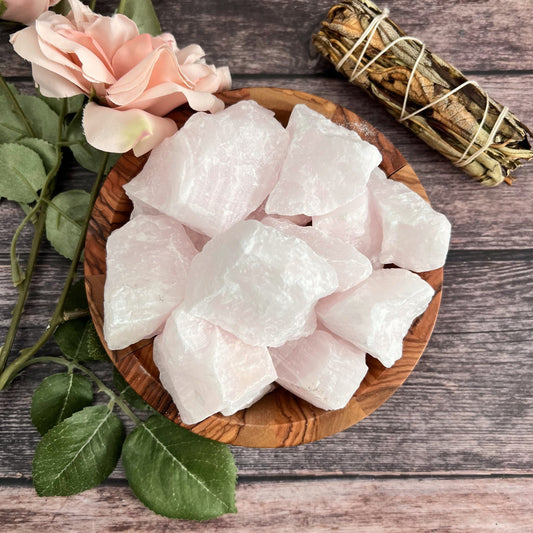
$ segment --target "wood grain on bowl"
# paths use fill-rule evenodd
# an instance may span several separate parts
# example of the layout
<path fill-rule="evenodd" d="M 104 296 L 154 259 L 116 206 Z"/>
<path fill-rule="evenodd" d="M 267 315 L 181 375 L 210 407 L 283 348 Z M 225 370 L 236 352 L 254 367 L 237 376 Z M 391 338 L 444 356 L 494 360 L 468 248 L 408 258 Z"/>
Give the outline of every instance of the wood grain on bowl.
<path fill-rule="evenodd" d="M 186 426 L 182 423 L 176 407 L 158 379 L 158 371 L 152 360 L 152 340 L 146 340 L 119 351 L 107 350 L 112 361 L 131 386 L 155 409 L 177 423 L 203 436 L 234 445 L 257 447 L 286 447 L 314 441 L 341 431 L 360 421 L 380 406 L 398 389 L 415 367 L 431 335 L 440 305 L 443 274 L 443 268 L 420 274 L 437 292 L 425 313 L 416 319 L 404 341 L 402 358 L 391 368 L 385 368 L 374 358 L 367 356 L 369 371 L 362 384 L 344 409 L 329 411 L 319 409 L 281 388 L 276 389 L 249 408 L 229 416 L 216 414 L 193 426 Z M 132 206 L 122 187 L 141 170 L 147 158 L 137 158 L 130 153 L 120 159 L 105 181 L 93 211 L 86 241 L 85 256 L 85 277 L 90 309 L 98 334 L 106 347 L 103 335 L 103 299 L 106 269 L 105 252 L 106 241 L 111 232 L 128 221 Z M 381 167 L 389 178 L 403 182 L 427 200 L 427 196 L 414 171 L 390 141 L 372 126 L 350 111 L 319 97 L 294 90 L 269 88 L 250 88 L 224 92 L 220 96 L 229 105 L 243 99 L 252 99 L 275 112 L 277 118 L 285 126 L 294 105 L 303 103 L 339 124 L 356 131 L 364 138 L 378 147 L 383 157 Z M 169 115 L 181 126 L 193 112 L 189 108 L 180 108 Z"/>

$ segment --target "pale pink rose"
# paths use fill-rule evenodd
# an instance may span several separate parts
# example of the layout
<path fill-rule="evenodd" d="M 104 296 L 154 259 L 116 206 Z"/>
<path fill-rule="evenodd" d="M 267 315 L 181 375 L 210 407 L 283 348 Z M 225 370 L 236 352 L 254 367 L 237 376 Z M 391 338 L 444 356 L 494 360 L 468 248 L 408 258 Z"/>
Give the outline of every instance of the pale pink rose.
<path fill-rule="evenodd" d="M 7 8 L 1 16 L 2 19 L 10 21 L 19 22 L 26 25 L 30 25 L 37 18 L 50 7 L 58 3 L 61 0 L 3 0 Z"/>
<path fill-rule="evenodd" d="M 177 129 L 173 121 L 162 117 L 176 107 L 186 102 L 195 110 L 216 112 L 225 106 L 213 93 L 231 87 L 231 78 L 227 67 L 217 68 L 204 62 L 204 50 L 197 45 L 191 45 L 179 50 L 172 35 L 166 33 L 156 37 L 146 34 L 140 34 L 136 25 L 131 19 L 119 14 L 109 18 L 96 14 L 78 0 L 69 0 L 72 9 L 67 17 L 50 12 L 43 13 L 33 25 L 12 35 L 11 42 L 16 52 L 32 63 L 33 76 L 43 95 L 53 97 L 66 97 L 82 93 L 93 96 L 94 103 L 88 104 L 84 111 L 84 128 L 88 142 L 95 147 L 106 151 L 123 152 L 133 147 L 135 155 L 144 154 Z"/>

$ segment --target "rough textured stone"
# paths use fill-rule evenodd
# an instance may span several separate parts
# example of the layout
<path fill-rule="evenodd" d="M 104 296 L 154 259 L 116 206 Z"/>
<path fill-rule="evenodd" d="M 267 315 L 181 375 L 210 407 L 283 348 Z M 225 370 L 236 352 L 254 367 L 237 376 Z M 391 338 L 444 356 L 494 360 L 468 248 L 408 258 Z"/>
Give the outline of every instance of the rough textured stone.
<path fill-rule="evenodd" d="M 180 223 L 168 216 L 138 215 L 122 227 L 114 231 L 107 240 L 107 274 L 104 292 L 104 335 L 110 349 L 122 349 L 142 339 L 151 337 L 159 331 L 172 311 L 183 299 L 187 274 L 191 260 L 197 252 Z"/>
<path fill-rule="evenodd" d="M 355 288 L 345 292 L 336 294 L 319 302 L 316 309 L 320 319 L 328 329 L 380 360 L 383 366 L 390 367 L 402 356 L 402 341 L 414 319 L 425 311 L 434 294 L 433 288 L 416 274 L 404 269 L 391 268 L 374 271 L 371 276 Z"/>
<path fill-rule="evenodd" d="M 286 158 L 283 164 L 278 182 L 267 200 L 266 209 L 267 214 L 293 215 L 300 214 L 311 216 L 326 214 L 352 201 L 364 188 L 371 172 L 381 161 L 381 155 L 376 147 L 362 140 L 357 133 L 335 124 L 328 119 L 304 105 L 294 106 L 287 129 L 291 138 Z"/>
<path fill-rule="evenodd" d="M 154 343 L 154 361 L 160 370 L 160 380 L 172 397 L 185 424 L 194 424 L 217 412 L 222 411 L 228 415 L 248 406 L 270 390 L 270 385 L 277 377 L 269 352 L 265 347 L 256 347 L 247 345 L 234 336 L 206 321 L 191 315 L 180 306 L 170 316 L 162 334 L 157 336 Z"/>
<path fill-rule="evenodd" d="M 316 253 L 325 259 L 336 271 L 339 282 L 338 291 L 344 291 L 353 287 L 368 277 L 372 271 L 372 266 L 368 258 L 366 257 L 353 246 L 335 237 L 328 236 L 311 226 L 299 226 L 285 219 L 278 219 L 271 217 L 265 217 L 262 222 L 286 234 L 300 239 L 307 243 Z"/>
<path fill-rule="evenodd" d="M 248 344 L 268 346 L 279 346 L 288 341 L 310 334 L 309 325 L 314 313 L 313 308 L 318 299 L 334 292 L 338 286 L 338 279 L 334 269 L 302 240 L 285 235 L 277 230 L 253 220 L 247 220 L 238 223 L 226 232 L 217 236 L 207 243 L 191 264 L 185 299 L 185 304 L 191 312 L 231 332 Z"/>
<path fill-rule="evenodd" d="M 382 233 L 381 220 L 376 211 L 376 207 L 368 189 L 376 181 L 386 180 L 386 176 L 380 168 L 376 168 L 371 173 L 368 183 L 368 187 L 364 188 L 354 200 L 330 213 L 313 217 L 312 224 L 318 229 L 329 236 L 340 239 L 355 246 L 359 251 L 369 258 L 375 268 L 383 266 L 379 258 L 381 249 Z"/>
<path fill-rule="evenodd" d="M 167 139 L 153 150 L 143 170 L 124 187 L 129 197 L 143 202 L 178 220 L 188 227 L 211 237 L 224 231 L 259 207 L 277 182 L 281 165 L 286 152 L 288 137 L 287 132 L 274 117 L 274 113 L 251 101 L 241 101 L 216 114 L 195 113 L 175 135 Z"/>
<path fill-rule="evenodd" d="M 379 256 L 380 261 L 385 264 L 392 263 L 403 268 L 418 272 L 427 271 L 442 267 L 445 262 L 450 240 L 451 224 L 444 215 L 433 210 L 431 206 L 418 195 L 403 184 L 392 180 L 372 180 L 369 187 L 382 226 L 382 237 L 381 252 Z"/>
<path fill-rule="evenodd" d="M 278 348 L 269 348 L 278 376 L 277 382 L 288 390 L 319 408 L 330 410 L 343 408 L 354 394 L 366 374 L 368 368 L 365 361 L 365 352 L 323 330 L 317 330 L 312 335 L 295 341 L 289 342 Z"/>

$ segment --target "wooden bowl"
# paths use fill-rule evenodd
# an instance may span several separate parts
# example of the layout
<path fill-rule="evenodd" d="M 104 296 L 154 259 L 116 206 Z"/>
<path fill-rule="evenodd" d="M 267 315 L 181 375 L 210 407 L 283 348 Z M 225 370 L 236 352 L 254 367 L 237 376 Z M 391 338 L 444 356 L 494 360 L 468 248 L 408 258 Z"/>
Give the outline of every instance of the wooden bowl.
<path fill-rule="evenodd" d="M 329 411 L 319 409 L 281 388 L 276 389 L 249 408 L 242 410 L 231 416 L 216 414 L 197 424 L 189 426 L 182 423 L 176 406 L 158 379 L 158 371 L 152 360 L 152 340 L 146 340 L 119 351 L 106 349 L 113 363 L 131 386 L 152 407 L 170 419 L 200 435 L 229 444 L 253 447 L 286 447 L 314 441 L 341 431 L 357 423 L 383 404 L 407 378 L 420 358 L 433 330 L 440 304 L 443 273 L 443 268 L 420 275 L 435 288 L 436 293 L 426 312 L 414 322 L 404 341 L 402 358 L 391 368 L 386 368 L 375 359 L 367 355 L 368 373 L 358 390 L 344 409 Z M 129 153 L 121 158 L 110 173 L 102 188 L 94 208 L 86 240 L 85 255 L 86 285 L 91 313 L 100 338 L 106 347 L 103 335 L 103 292 L 106 273 L 105 251 L 106 241 L 110 233 L 128 221 L 132 206 L 122 187 L 142 169 L 147 157 L 138 158 Z M 285 126 L 294 104 L 303 103 L 339 124 L 357 131 L 362 137 L 379 148 L 383 157 L 381 167 L 389 178 L 401 181 L 427 200 L 425 192 L 413 170 L 398 151 L 379 131 L 350 111 L 319 97 L 296 91 L 272 88 L 251 88 L 225 92 L 219 96 L 229 105 L 244 99 L 252 99 L 275 112 L 277 118 Z M 193 112 L 184 106 L 169 115 L 181 126 Z"/>

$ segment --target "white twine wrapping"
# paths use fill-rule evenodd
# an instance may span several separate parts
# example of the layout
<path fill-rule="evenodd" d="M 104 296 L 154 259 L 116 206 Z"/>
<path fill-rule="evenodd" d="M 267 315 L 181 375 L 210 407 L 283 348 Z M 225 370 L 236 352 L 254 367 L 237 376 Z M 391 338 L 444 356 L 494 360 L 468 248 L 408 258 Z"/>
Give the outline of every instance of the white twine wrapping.
<path fill-rule="evenodd" d="M 490 100 L 487 93 L 477 82 L 468 80 L 452 90 L 412 113 L 405 115 L 410 90 L 412 81 L 425 52 L 425 44 L 417 38 L 406 36 L 400 37 L 391 42 L 367 63 L 363 68 L 359 68 L 370 43 L 382 21 L 388 17 L 389 11 L 386 7 L 382 13 L 373 19 L 358 39 L 339 61 L 336 66 L 337 72 L 358 47 L 366 41 L 356 62 L 349 81 L 353 82 L 375 62 L 392 47 L 402 41 L 408 41 L 415 42 L 420 45 L 420 51 L 411 71 L 408 81 L 399 120 L 403 122 L 447 99 L 452 95 L 468 85 L 474 85 L 482 92 L 486 99 L 484 114 L 474 136 L 463 153 L 454 163 L 457 167 L 463 167 L 468 165 L 489 148 L 509 110 L 507 106 L 503 107 L 486 141 L 480 148 L 467 158 L 468 153 L 477 140 L 482 130 L 488 116 Z"/>

